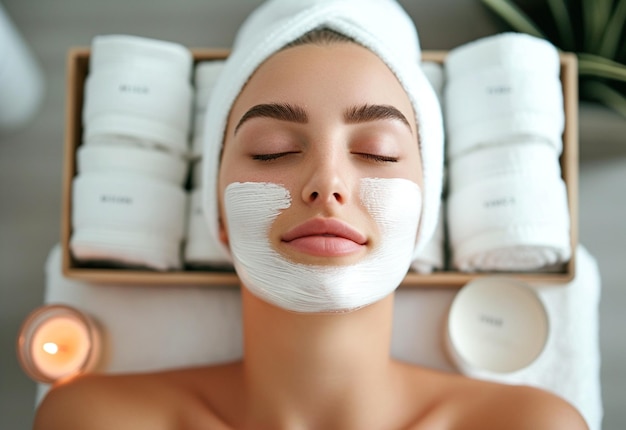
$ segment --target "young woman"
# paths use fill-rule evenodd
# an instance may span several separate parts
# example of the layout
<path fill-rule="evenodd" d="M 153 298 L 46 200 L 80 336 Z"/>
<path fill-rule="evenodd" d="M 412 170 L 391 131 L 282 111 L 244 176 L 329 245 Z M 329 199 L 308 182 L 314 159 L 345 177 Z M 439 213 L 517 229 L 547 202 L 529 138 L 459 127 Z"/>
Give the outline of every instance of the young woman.
<path fill-rule="evenodd" d="M 415 247 L 428 238 L 423 221 L 437 211 L 430 196 L 438 192 L 437 178 L 422 174 L 436 157 L 437 136 L 425 128 L 442 126 L 431 112 L 423 114 L 433 94 L 416 94 L 387 58 L 349 27 L 343 36 L 331 19 L 325 29 L 304 27 L 279 48 L 264 57 L 243 80 L 232 103 L 224 107 L 224 126 L 213 133 L 224 137 L 219 146 L 219 172 L 207 184 L 214 183 L 217 212 L 215 233 L 230 251 L 242 283 L 244 356 L 240 362 L 151 374 L 81 377 L 52 390 L 39 409 L 35 425 L 36 430 L 145 429 L 506 429 L 582 429 L 587 427 L 578 412 L 563 400 L 539 389 L 490 383 L 405 364 L 390 358 L 393 292 L 408 269 Z M 395 2 L 379 1 L 281 2 L 286 21 L 301 12 L 313 13 L 325 5 L 343 5 L 337 13 L 384 6 L 391 26 L 407 21 Z M 251 30 L 280 1 L 258 12 L 244 29 Z"/>

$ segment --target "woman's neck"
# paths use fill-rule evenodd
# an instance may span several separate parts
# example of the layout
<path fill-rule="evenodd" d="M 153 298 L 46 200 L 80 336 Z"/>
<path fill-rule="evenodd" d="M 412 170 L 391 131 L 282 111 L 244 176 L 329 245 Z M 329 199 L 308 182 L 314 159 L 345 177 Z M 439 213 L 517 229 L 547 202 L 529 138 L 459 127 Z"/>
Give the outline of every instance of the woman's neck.
<path fill-rule="evenodd" d="M 340 425 L 322 421 L 313 424 L 310 420 L 322 417 L 343 417 L 351 421 L 363 411 L 378 409 L 393 398 L 392 392 L 398 392 L 399 382 L 390 356 L 393 304 L 392 295 L 372 305 L 352 312 L 332 314 L 315 315 L 292 313 L 270 305 L 252 295 L 244 287 L 243 292 L 244 355 L 243 372 L 249 416 L 264 417 L 269 425 L 275 426 L 279 423 L 296 429 L 305 422 L 318 428 L 327 428 Z"/>

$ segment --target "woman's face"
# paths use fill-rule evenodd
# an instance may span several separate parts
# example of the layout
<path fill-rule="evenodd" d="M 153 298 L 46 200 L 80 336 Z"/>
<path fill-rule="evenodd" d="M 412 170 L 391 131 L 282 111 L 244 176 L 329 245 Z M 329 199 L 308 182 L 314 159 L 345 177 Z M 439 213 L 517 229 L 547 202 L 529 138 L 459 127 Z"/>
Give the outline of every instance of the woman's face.
<path fill-rule="evenodd" d="M 339 43 L 325 46 L 305 45 L 289 48 L 271 56 L 253 75 L 234 104 L 229 116 L 219 177 L 221 232 L 222 240 L 228 244 L 228 220 L 224 213 L 224 191 L 229 184 L 250 182 L 279 184 L 288 190 L 292 202 L 272 223 L 269 233 L 270 246 L 281 255 L 297 263 L 320 265 L 345 265 L 354 263 L 370 253 L 381 241 L 379 229 L 362 201 L 361 184 L 364 178 L 403 178 L 421 185 L 421 166 L 414 113 L 408 98 L 395 76 L 377 56 L 364 48 L 352 43 Z"/>

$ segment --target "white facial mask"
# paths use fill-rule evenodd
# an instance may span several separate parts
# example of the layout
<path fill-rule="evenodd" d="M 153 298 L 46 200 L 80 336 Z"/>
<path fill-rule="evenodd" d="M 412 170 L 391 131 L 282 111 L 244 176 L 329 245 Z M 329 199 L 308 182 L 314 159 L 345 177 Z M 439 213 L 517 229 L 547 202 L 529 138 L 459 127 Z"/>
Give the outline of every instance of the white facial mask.
<path fill-rule="evenodd" d="M 225 192 L 225 210 L 229 228 L 229 241 L 235 267 L 242 282 L 252 293 L 263 300 L 282 308 L 296 312 L 339 312 L 357 309 L 380 300 L 395 290 L 405 276 L 411 262 L 421 208 L 421 193 L 419 187 L 412 181 L 397 178 L 391 179 L 366 178 L 361 181 L 360 198 L 380 230 L 381 241 L 377 247 L 356 264 L 340 266 L 308 265 L 294 262 L 281 255 L 272 248 L 268 237 L 272 223 L 280 213 L 291 206 L 291 198 L 288 190 L 280 185 L 269 183 L 233 183 L 228 185 Z"/>

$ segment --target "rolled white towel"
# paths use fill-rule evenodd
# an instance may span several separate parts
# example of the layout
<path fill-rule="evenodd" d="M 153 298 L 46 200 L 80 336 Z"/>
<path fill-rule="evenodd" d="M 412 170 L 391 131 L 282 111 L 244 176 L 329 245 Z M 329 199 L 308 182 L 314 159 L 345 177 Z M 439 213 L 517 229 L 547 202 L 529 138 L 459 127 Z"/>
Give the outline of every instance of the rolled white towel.
<path fill-rule="evenodd" d="M 187 154 L 192 105 L 192 91 L 190 75 L 193 62 L 191 52 L 180 44 L 133 36 L 115 35 L 94 37 L 90 61 L 90 71 L 86 81 L 83 112 L 84 138 L 119 135 L 132 137 L 181 154 Z"/>
<path fill-rule="evenodd" d="M 507 32 L 481 38 L 457 47 L 449 51 L 445 59 L 445 68 L 446 82 L 461 78 L 474 71 L 493 67 L 511 69 L 521 69 L 531 71 L 540 71 L 549 75 L 558 75 L 560 70 L 560 63 L 557 49 L 549 42 L 543 39 L 520 33 Z"/>
<path fill-rule="evenodd" d="M 208 60 L 200 62 L 195 66 L 194 73 L 194 82 L 197 94 L 201 94 L 197 91 L 203 89 L 207 90 L 206 95 L 207 96 L 196 99 L 196 103 L 200 103 L 202 106 L 206 106 L 210 95 L 210 91 L 214 86 L 216 81 L 224 66 L 224 60 Z"/>
<path fill-rule="evenodd" d="M 411 270 L 423 274 L 428 274 L 433 272 L 434 270 L 443 269 L 445 265 L 445 233 L 444 220 L 445 216 L 444 201 L 442 200 L 434 233 L 424 248 L 415 255 L 411 264 Z M 440 63 L 429 61 L 423 61 L 421 65 L 423 72 L 435 91 L 440 103 L 442 102 L 445 77 L 443 67 Z M 446 176 L 444 171 L 444 182 Z"/>
<path fill-rule="evenodd" d="M 542 39 L 518 33 L 506 33 L 479 39 L 451 50 L 445 60 L 446 87 L 444 92 L 446 123 L 448 138 L 448 158 L 453 158 L 478 146 L 500 144 L 510 138 L 540 137 L 553 144 L 559 153 L 562 149 L 561 137 L 564 126 L 563 98 L 560 77 L 560 60 L 556 47 Z"/>
<path fill-rule="evenodd" d="M 191 151 L 191 157 L 195 159 L 202 157 L 203 145 L 204 120 L 206 113 L 206 108 L 210 99 L 216 81 L 223 68 L 224 60 L 212 60 L 198 63 L 194 72 L 195 94 L 193 135 Z"/>
<path fill-rule="evenodd" d="M 448 148 L 448 159 L 453 158 L 478 147 L 506 143 L 509 139 L 522 138 L 541 139 L 552 145 L 559 154 L 562 150 L 562 136 L 565 120 L 564 116 L 562 87 L 558 75 L 551 76 L 514 69 L 494 69 L 482 70 L 447 82 L 445 93 L 445 107 Z"/>
<path fill-rule="evenodd" d="M 187 176 L 187 161 L 177 154 L 147 148 L 117 139 L 111 138 L 109 139 L 102 139 L 97 143 L 88 143 L 80 146 L 77 151 L 77 166 L 78 174 L 89 173 L 104 173 L 114 175 L 127 173 L 144 175 L 159 180 L 163 180 L 177 186 L 182 186 Z"/>
<path fill-rule="evenodd" d="M 166 182 L 135 174 L 122 174 L 112 175 L 100 173 L 85 173 L 76 177 L 73 182 L 72 205 L 72 216 L 73 232 L 70 242 L 70 248 L 74 257 L 81 261 L 104 261 L 120 265 L 144 266 L 161 270 L 181 267 L 180 249 L 185 229 L 186 218 L 187 196 L 182 188 Z"/>
<path fill-rule="evenodd" d="M 208 229 L 204 215 L 202 201 L 202 192 L 200 188 L 194 189 L 190 192 L 187 229 L 186 240 L 183 257 L 185 263 L 193 267 L 232 268 L 232 263 L 228 260 L 223 258 L 220 250 L 215 247 L 214 242 L 210 240 Z M 194 171 L 198 171 L 198 164 L 196 164 Z"/>
<path fill-rule="evenodd" d="M 504 145 L 488 147 L 473 151 L 448 161 L 448 188 L 453 192 L 478 181 L 490 179 L 496 180 L 503 175 L 533 175 L 548 181 L 556 180 L 561 177 L 561 169 L 557 153 L 553 147 L 538 139 L 520 139 L 520 141 L 514 140 Z"/>
<path fill-rule="evenodd" d="M 445 227 L 444 223 L 445 215 L 445 203 L 442 201 L 437 225 L 434 233 L 427 245 L 415 256 L 411 264 L 410 268 L 417 273 L 426 274 L 432 273 L 435 270 L 442 270 L 445 266 Z"/>
<path fill-rule="evenodd" d="M 441 104 L 443 100 L 443 94 L 445 83 L 445 74 L 444 69 L 442 64 L 432 61 L 423 61 L 421 65 L 423 72 L 435 91 L 435 92 Z"/>
<path fill-rule="evenodd" d="M 519 174 L 509 174 L 477 181 L 450 193 L 447 201 L 448 231 L 453 265 L 461 271 L 519 271 L 550 270 L 569 260 L 571 254 L 570 225 L 565 184 L 561 179 L 545 180 L 541 177 Z"/>
<path fill-rule="evenodd" d="M 202 168 L 203 164 L 201 160 L 196 160 L 191 163 L 190 185 L 192 190 L 196 189 L 201 188 L 202 184 Z"/>

